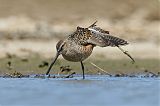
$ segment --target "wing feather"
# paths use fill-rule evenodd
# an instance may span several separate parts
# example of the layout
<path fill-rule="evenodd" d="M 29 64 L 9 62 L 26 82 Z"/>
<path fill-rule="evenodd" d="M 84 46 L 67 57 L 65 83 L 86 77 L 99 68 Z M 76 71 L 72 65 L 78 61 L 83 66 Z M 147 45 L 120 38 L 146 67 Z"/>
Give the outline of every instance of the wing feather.
<path fill-rule="evenodd" d="M 113 36 L 108 33 L 106 33 L 106 31 L 98 27 L 93 26 L 95 27 L 94 28 L 92 27 L 93 28 L 88 28 L 88 29 L 90 32 L 91 36 L 88 40 L 89 43 L 92 43 L 99 46 L 103 47 L 108 46 L 113 46 L 111 47 L 122 45 L 127 45 L 128 43 L 128 42 L 120 38 Z"/>
<path fill-rule="evenodd" d="M 85 45 L 89 43 L 95 45 L 102 47 L 110 46 L 114 47 L 115 46 L 127 45 L 128 44 L 127 41 L 124 40 L 120 38 L 113 36 L 109 34 L 109 31 L 106 31 L 102 29 L 101 28 L 96 26 L 96 22 L 94 23 L 90 26 L 87 28 L 77 27 L 77 30 L 72 34 L 68 37 L 68 39 L 72 39 L 72 41 L 76 41 L 74 42 L 78 43 L 82 45 Z"/>

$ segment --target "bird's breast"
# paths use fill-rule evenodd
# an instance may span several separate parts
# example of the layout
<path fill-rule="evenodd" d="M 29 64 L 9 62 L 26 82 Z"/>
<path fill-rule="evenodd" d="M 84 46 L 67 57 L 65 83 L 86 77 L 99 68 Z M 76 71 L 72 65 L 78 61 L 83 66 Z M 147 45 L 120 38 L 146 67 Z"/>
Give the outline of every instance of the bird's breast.
<path fill-rule="evenodd" d="M 62 56 L 65 57 L 63 58 L 69 61 L 77 62 L 82 61 L 89 57 L 91 54 L 94 47 L 94 45 L 90 44 L 86 44 L 88 45 L 81 45 L 71 46 L 71 45 L 67 47 L 66 48 L 65 52 L 62 52 Z"/>

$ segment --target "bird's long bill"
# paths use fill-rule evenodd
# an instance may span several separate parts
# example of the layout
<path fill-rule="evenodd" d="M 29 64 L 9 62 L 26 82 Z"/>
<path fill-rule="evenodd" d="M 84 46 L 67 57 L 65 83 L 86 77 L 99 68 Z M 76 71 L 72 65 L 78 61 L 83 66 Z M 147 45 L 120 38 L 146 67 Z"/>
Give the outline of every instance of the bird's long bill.
<path fill-rule="evenodd" d="M 46 73 L 46 75 L 48 75 L 52 67 L 56 61 L 59 55 L 60 55 L 57 51 L 55 58 L 54 58 L 52 63 L 50 65 Z"/>

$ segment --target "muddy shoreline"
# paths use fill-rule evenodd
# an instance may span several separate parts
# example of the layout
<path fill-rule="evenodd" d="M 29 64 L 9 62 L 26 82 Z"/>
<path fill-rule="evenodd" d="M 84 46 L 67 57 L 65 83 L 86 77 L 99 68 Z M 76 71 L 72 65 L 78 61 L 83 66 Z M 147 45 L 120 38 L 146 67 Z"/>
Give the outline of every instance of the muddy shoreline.
<path fill-rule="evenodd" d="M 130 60 L 127 57 L 122 59 L 116 59 L 97 57 L 98 58 L 93 58 L 91 57 L 85 61 L 84 60 L 85 70 L 85 74 L 92 75 L 107 75 L 107 73 L 109 73 L 114 76 L 127 76 L 140 74 L 141 75 L 145 74 L 146 75 L 150 74 L 154 76 L 158 75 L 158 74 L 160 71 L 160 64 L 159 66 L 160 60 L 158 59 L 143 59 L 135 58 L 135 64 L 132 64 Z M 16 75 L 20 76 L 27 75 L 41 75 L 45 74 L 51 62 L 53 57 L 52 58 L 48 58 L 42 57 L 43 56 L 37 54 L 33 54 L 29 56 L 19 56 L 8 54 L 7 57 L 1 58 L 0 59 L 0 75 Z M 62 57 L 57 60 L 50 73 L 51 74 L 59 75 L 57 74 L 63 75 L 67 75 L 71 74 L 75 72 L 75 74 L 82 74 L 81 68 L 79 63 L 77 62 L 71 62 L 64 60 Z M 93 62 L 96 66 L 96 67 L 92 64 Z M 100 69 L 101 67 L 101 71 Z"/>

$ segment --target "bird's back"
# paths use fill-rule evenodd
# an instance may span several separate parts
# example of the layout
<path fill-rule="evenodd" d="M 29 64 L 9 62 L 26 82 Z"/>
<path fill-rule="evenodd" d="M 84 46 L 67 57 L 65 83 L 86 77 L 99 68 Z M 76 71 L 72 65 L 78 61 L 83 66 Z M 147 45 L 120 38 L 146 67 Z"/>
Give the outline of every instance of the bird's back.
<path fill-rule="evenodd" d="M 127 45 L 128 43 L 128 42 L 120 38 L 113 36 L 109 34 L 109 31 L 106 31 L 98 27 L 97 28 L 95 24 L 93 25 L 92 25 L 87 28 L 77 27 L 77 29 L 73 34 L 69 35 L 67 39 L 70 41 L 75 43 L 79 45 L 85 45 L 83 46 L 90 44 L 97 46 L 105 47 L 108 46 L 112 46 L 112 47 L 116 46 Z"/>

